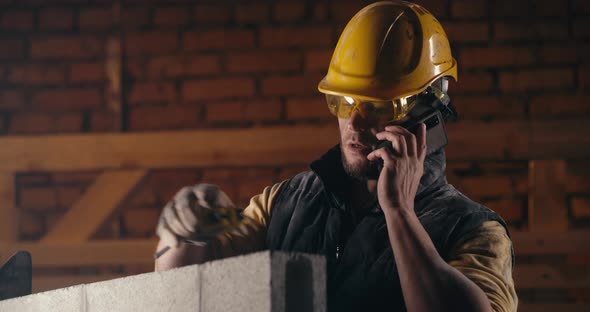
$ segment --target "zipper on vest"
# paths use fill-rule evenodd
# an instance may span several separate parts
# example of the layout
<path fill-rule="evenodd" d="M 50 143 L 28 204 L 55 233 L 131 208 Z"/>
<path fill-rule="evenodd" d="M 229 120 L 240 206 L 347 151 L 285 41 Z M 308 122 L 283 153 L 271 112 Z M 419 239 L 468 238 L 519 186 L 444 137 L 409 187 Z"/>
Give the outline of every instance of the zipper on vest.
<path fill-rule="evenodd" d="M 337 244 L 336 249 L 335 256 L 336 260 L 339 260 L 340 255 L 341 251 L 341 249 L 340 244 Z"/>

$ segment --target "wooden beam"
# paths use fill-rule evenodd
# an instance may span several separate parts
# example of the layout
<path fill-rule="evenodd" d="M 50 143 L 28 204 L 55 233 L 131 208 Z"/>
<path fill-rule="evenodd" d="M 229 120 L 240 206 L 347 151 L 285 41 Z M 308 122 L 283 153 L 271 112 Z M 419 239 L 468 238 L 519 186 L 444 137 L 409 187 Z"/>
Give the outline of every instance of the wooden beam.
<path fill-rule="evenodd" d="M 214 130 L 114 134 L 70 135 L 23 137 L 12 136 L 0 138 L 0 170 L 43 171 L 66 171 L 93 170 L 105 168 L 167 168 L 223 166 L 278 166 L 307 163 L 321 155 L 328 148 L 338 142 L 338 130 L 336 125 L 328 126 L 312 126 Z"/>
<path fill-rule="evenodd" d="M 13 172 L 0 172 L 0 222 L 1 220 L 0 229 L 0 244 L 3 244 L 2 248 L 17 241 L 18 237 L 18 212 L 15 201 L 15 176 Z"/>
<path fill-rule="evenodd" d="M 0 170 L 23 171 L 93 170 L 107 168 L 163 168 L 225 166 L 278 166 L 304 164 L 318 157 L 330 147 L 338 142 L 338 130 L 336 124 L 312 126 L 281 126 L 265 128 L 231 129 L 214 129 L 187 131 L 151 132 L 116 134 L 80 134 L 37 136 L 8 136 L 0 138 Z M 453 160 L 544 159 L 552 155 L 562 159 L 590 157 L 590 149 L 580 145 L 587 144 L 588 138 L 570 133 L 574 130 L 560 130 L 566 135 L 561 142 L 557 136 L 542 137 L 546 130 L 531 133 L 531 121 L 505 121 L 485 122 L 468 120 L 448 125 L 449 141 L 447 148 L 448 158 Z M 557 122 L 534 121 L 535 130 L 554 126 L 560 129 L 570 129 L 572 123 L 580 128 L 578 133 L 590 132 L 590 122 L 565 120 Z M 566 145 L 571 147 L 561 150 L 555 148 Z"/>
<path fill-rule="evenodd" d="M 566 162 L 563 160 L 535 160 L 529 162 L 529 182 L 530 190 L 529 195 L 528 222 L 529 230 L 533 232 L 537 231 L 550 232 L 562 232 L 567 230 L 568 226 L 568 213 L 566 208 Z"/>
<path fill-rule="evenodd" d="M 34 267 L 71 267 L 101 265 L 152 264 L 157 241 L 148 239 L 139 239 L 137 240 L 121 240 L 117 241 L 109 240 L 91 241 L 84 243 L 20 243 L 11 247 L 7 250 L 6 254 L 11 254 L 19 250 L 26 250 L 31 253 Z"/>
<path fill-rule="evenodd" d="M 146 175 L 147 170 L 122 170 L 102 173 L 76 203 L 66 213 L 50 231 L 45 236 L 40 243 L 81 243 L 87 241 L 98 229 L 115 211 L 121 204 L 124 199 L 137 187 L 139 183 Z"/>

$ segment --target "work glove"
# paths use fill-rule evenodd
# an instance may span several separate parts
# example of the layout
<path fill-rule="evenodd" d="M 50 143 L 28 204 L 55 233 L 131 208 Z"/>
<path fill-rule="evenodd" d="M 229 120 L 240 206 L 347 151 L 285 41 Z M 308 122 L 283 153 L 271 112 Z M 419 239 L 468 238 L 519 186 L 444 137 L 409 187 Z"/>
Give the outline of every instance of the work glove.
<path fill-rule="evenodd" d="M 174 195 L 173 199 L 166 204 L 161 213 L 157 227 L 156 233 L 165 244 L 170 247 L 178 247 L 181 241 L 189 242 L 197 245 L 202 244 L 222 232 L 236 228 L 239 224 L 240 216 L 238 210 L 228 196 L 216 186 L 211 184 L 196 184 L 198 185 L 184 187 Z"/>

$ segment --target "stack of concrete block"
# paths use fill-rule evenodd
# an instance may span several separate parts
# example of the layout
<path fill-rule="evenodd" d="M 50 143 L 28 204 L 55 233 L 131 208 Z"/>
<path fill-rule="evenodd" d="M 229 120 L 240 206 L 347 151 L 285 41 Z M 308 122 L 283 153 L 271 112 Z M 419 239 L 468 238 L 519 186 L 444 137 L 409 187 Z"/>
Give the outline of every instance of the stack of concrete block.
<path fill-rule="evenodd" d="M 0 312 L 18 312 L 41 311 L 54 312 L 134 311 L 223 312 L 238 311 L 242 312 L 281 311 L 326 311 L 326 288 L 325 259 L 320 256 L 267 251 L 215 261 L 199 265 L 194 265 L 162 272 L 149 273 L 101 282 L 81 285 L 0 301 Z"/>

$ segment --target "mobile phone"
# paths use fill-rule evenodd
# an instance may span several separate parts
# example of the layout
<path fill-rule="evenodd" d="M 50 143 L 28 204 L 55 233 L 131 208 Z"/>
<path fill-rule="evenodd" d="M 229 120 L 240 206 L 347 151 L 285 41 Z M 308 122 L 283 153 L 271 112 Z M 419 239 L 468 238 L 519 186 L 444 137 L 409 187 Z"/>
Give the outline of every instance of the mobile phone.
<path fill-rule="evenodd" d="M 415 121 L 411 121 L 407 124 L 401 125 L 416 135 L 418 127 L 421 123 L 425 123 L 426 127 L 426 138 L 427 150 L 426 154 L 427 156 L 443 147 L 447 145 L 448 139 L 442 115 L 439 110 L 434 110 L 418 119 Z M 376 161 L 372 162 L 367 175 L 367 178 L 377 180 L 383 167 L 383 159 L 379 159 Z M 373 150 L 381 148 L 392 148 L 391 142 L 386 140 L 380 141 L 373 145 Z"/>

